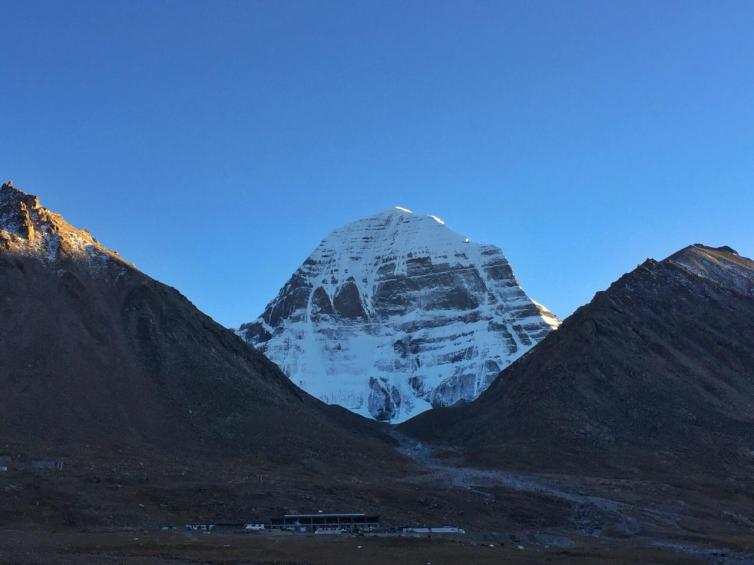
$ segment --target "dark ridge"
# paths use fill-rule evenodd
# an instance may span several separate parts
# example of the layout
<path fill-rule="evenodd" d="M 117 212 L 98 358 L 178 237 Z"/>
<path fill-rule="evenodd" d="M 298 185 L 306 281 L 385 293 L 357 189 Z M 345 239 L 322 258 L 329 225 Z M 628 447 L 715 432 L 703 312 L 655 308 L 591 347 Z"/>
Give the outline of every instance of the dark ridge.
<path fill-rule="evenodd" d="M 754 277 L 754 262 L 726 250 L 689 247 L 661 262 L 649 260 L 622 277 L 580 309 L 525 356 L 501 373 L 493 385 L 476 401 L 462 407 L 430 411 L 402 424 L 401 429 L 419 438 L 460 449 L 468 461 L 489 466 L 580 470 L 599 469 L 624 474 L 640 467 L 672 473 L 677 465 L 691 469 L 747 468 L 741 454 L 754 440 L 754 297 L 744 284 Z M 693 263 L 694 270 L 679 260 L 700 253 L 712 264 L 722 263 L 726 268 L 704 270 Z"/>

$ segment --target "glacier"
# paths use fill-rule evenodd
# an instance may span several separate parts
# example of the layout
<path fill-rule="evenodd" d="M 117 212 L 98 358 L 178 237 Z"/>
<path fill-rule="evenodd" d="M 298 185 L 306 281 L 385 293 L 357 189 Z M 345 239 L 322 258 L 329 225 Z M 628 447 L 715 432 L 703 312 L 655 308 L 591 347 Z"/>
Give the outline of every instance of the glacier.
<path fill-rule="evenodd" d="M 292 276 L 256 321 L 242 325 L 237 333 L 272 360 L 300 387 L 327 403 L 340 405 L 366 417 L 397 424 L 433 407 L 448 406 L 477 398 L 499 373 L 559 325 L 558 317 L 526 295 L 517 281 L 506 257 L 497 246 L 476 243 L 448 228 L 438 216 L 417 214 L 406 208 L 394 207 L 344 226 L 328 235 Z"/>

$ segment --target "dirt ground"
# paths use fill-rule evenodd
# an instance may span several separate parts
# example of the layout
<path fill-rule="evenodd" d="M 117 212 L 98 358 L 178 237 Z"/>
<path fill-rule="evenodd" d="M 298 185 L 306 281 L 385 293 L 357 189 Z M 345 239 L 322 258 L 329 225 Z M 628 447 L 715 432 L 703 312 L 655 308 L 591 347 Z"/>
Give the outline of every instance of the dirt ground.
<path fill-rule="evenodd" d="M 585 563 L 711 563 L 717 565 L 754 565 L 754 540 L 748 491 L 734 482 L 725 490 L 716 483 L 706 486 L 696 481 L 674 483 L 531 474 L 471 468 L 452 464 L 417 445 L 407 444 L 400 448 L 418 463 L 418 473 L 399 481 L 384 481 L 382 485 L 355 483 L 351 490 L 333 491 L 312 477 L 297 483 L 278 475 L 275 482 L 262 481 L 225 459 L 220 466 L 179 467 L 166 475 L 169 465 L 147 466 L 124 458 L 117 467 L 89 458 L 89 466 L 70 464 L 62 474 L 8 473 L 0 479 L 0 565 L 76 564 L 318 564 L 390 564 Z M 289 508 L 374 508 L 386 528 L 431 523 L 461 526 L 470 533 L 455 538 L 316 536 L 267 533 L 243 534 L 216 531 L 209 535 L 159 529 L 164 524 L 263 522 Z"/>
<path fill-rule="evenodd" d="M 166 565 L 202 563 L 207 564 L 248 564 L 375 565 L 379 564 L 404 565 L 437 565 L 446 564 L 481 565 L 505 563 L 577 563 L 610 564 L 638 563 L 657 564 L 727 562 L 724 555 L 692 556 L 666 548 L 637 547 L 634 542 L 603 544 L 588 541 L 576 548 L 530 548 L 511 543 L 488 543 L 473 539 L 382 538 L 378 537 L 329 537 L 306 535 L 239 534 L 235 535 L 162 532 L 152 533 L 128 532 L 103 533 L 24 531 L 3 530 L 0 534 L 0 562 L 6 565 L 81 564 Z"/>

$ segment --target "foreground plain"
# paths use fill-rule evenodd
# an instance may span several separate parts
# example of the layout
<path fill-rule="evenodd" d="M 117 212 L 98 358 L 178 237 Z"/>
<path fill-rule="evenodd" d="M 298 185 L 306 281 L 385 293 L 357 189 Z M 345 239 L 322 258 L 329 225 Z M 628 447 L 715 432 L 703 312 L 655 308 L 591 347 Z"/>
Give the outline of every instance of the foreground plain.
<path fill-rule="evenodd" d="M 77 564 L 172 565 L 179 563 L 248 564 L 376 565 L 384 563 L 419 564 L 465 563 L 482 565 L 502 563 L 598 563 L 623 564 L 640 562 L 649 564 L 740 563 L 745 563 L 724 553 L 692 555 L 680 554 L 667 548 L 639 547 L 630 542 L 608 544 L 595 541 L 587 541 L 577 549 L 549 548 L 529 548 L 510 543 L 501 544 L 487 539 L 462 541 L 419 538 L 399 538 L 341 537 L 324 539 L 316 536 L 224 535 L 207 535 L 183 533 L 112 532 L 108 533 L 59 532 L 55 533 L 39 530 L 13 531 L 0 531 L 0 561 L 9 565 Z M 753 539 L 737 541 L 741 545 L 754 543 Z"/>

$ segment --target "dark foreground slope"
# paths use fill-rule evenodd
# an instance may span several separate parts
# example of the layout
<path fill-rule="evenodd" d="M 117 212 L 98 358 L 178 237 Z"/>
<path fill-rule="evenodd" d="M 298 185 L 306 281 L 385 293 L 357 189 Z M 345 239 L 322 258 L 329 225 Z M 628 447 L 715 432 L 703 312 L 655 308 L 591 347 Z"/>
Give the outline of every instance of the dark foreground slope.
<path fill-rule="evenodd" d="M 126 524 L 166 518 L 172 511 L 213 519 L 247 516 L 255 509 L 265 517 L 270 508 L 334 506 L 358 489 L 358 480 L 370 485 L 404 475 L 408 463 L 372 423 L 321 402 L 300 390 L 273 364 L 231 332 L 201 313 L 181 293 L 152 279 L 97 242 L 87 231 L 76 229 L 58 215 L 43 208 L 37 199 L 5 184 L 0 192 L 0 456 L 10 457 L 9 472 L 0 478 L 3 495 L 0 523 L 31 521 Z M 30 460 L 60 456 L 65 462 L 64 472 L 40 477 L 30 473 Z M 129 516 L 134 509 L 143 516 Z M 140 509 L 154 507 L 152 514 Z"/>
<path fill-rule="evenodd" d="M 283 461 L 314 454 L 339 460 L 342 446 L 357 454 L 387 449 L 366 426 L 310 397 L 290 383 L 274 364 L 197 309 L 177 291 L 153 280 L 96 242 L 86 231 L 74 229 L 59 216 L 41 207 L 37 199 L 5 185 L 0 190 L 0 389 L 0 440 L 59 450 L 74 449 L 85 444 L 108 446 L 146 443 L 167 450 L 201 444 L 241 449 Z M 350 424 L 356 432 L 341 424 Z"/>
<path fill-rule="evenodd" d="M 460 449 L 467 461 L 490 466 L 558 471 L 631 473 L 649 469 L 677 475 L 696 473 L 722 481 L 733 475 L 750 476 L 754 466 L 754 263 L 726 247 L 716 249 L 694 244 L 660 262 L 649 260 L 621 278 L 570 317 L 530 353 L 506 370 L 479 400 L 459 408 L 430 411 L 404 424 L 402 430 L 423 439 Z"/>

